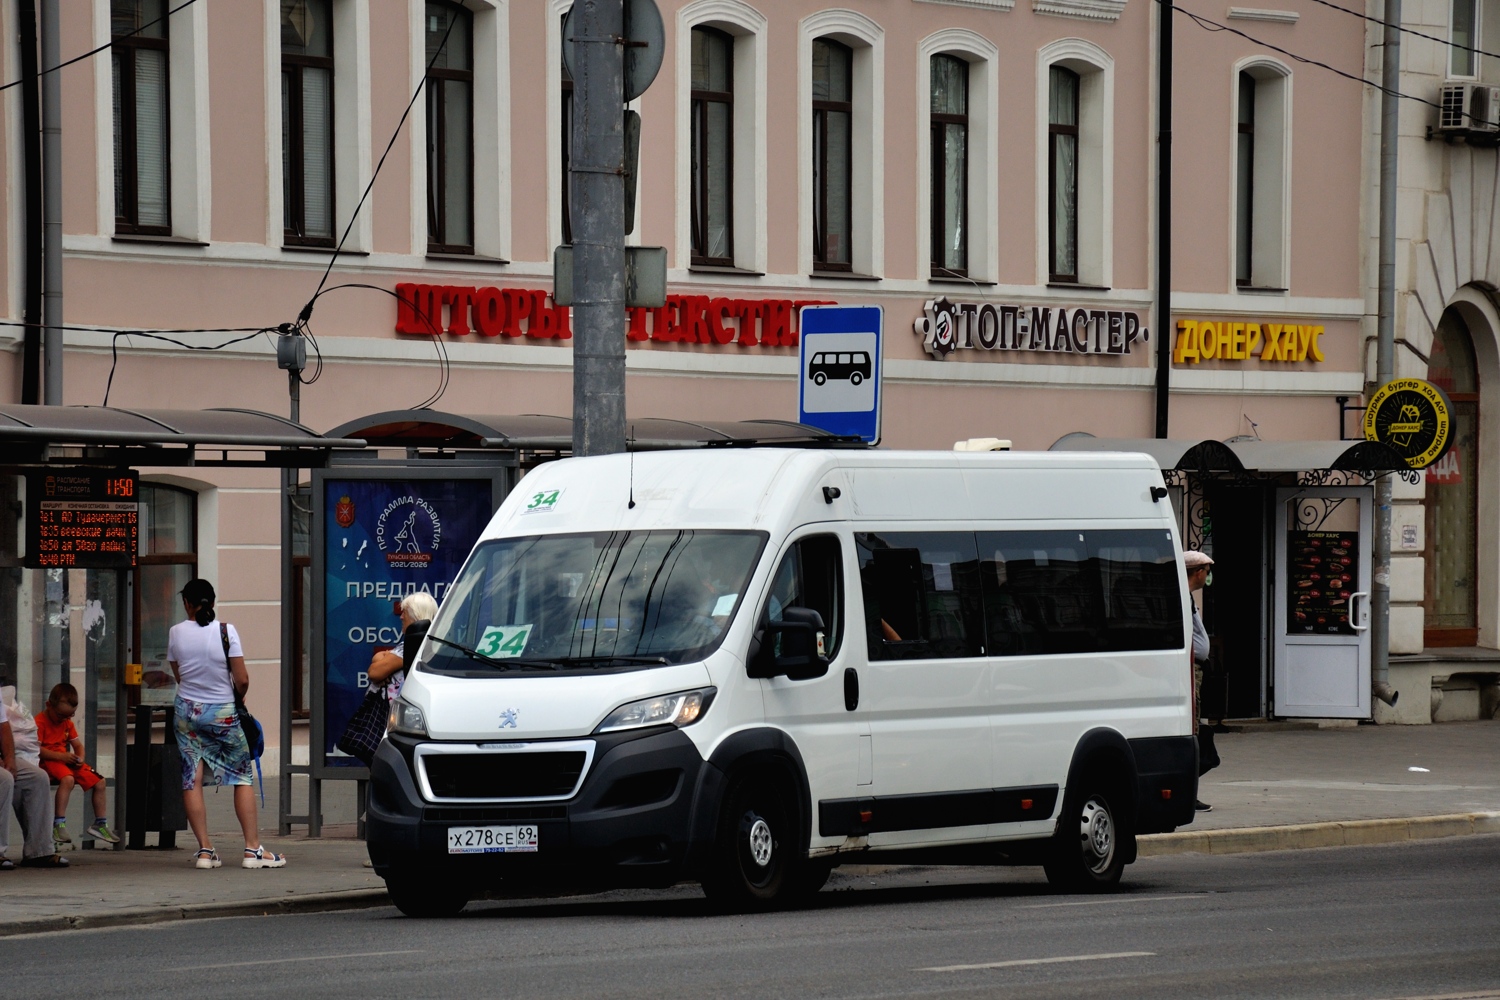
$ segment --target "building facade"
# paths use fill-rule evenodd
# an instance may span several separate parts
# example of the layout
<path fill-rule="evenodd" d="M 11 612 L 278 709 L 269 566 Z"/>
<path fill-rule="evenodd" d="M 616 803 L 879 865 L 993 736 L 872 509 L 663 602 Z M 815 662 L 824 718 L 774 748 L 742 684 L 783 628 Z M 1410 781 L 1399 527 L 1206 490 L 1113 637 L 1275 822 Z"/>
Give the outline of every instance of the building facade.
<path fill-rule="evenodd" d="M 631 311 L 625 328 L 630 415 L 719 420 L 797 416 L 797 306 L 822 302 L 880 304 L 885 315 L 883 446 L 932 449 L 988 434 L 1039 450 L 1076 431 L 1102 438 L 1150 438 L 1154 431 L 1157 344 L 1172 343 L 1171 438 L 1284 442 L 1339 439 L 1346 426 L 1338 399 L 1363 393 L 1373 332 L 1370 100 L 1364 89 L 1249 39 L 1180 18 L 1176 27 L 1172 330 L 1158 330 L 1153 313 L 1158 6 L 1141 0 L 849 0 L 843 8 L 807 1 L 661 0 L 667 51 L 658 80 L 634 105 L 643 119 L 633 241 L 668 249 L 668 307 Z M 63 57 L 115 41 L 114 47 L 63 70 L 65 402 L 145 409 L 233 406 L 285 414 L 289 398 L 272 339 L 252 332 L 297 320 L 343 243 L 310 316 L 319 376 L 301 389 L 301 422 L 323 431 L 368 413 L 426 405 L 453 413 L 571 413 L 570 316 L 550 299 L 553 249 L 569 240 L 567 190 L 572 84 L 562 61 L 564 0 L 200 0 L 163 20 L 158 0 L 93 0 L 63 6 Z M 213 579 L 245 640 L 256 712 L 275 718 L 281 614 L 279 571 L 278 475 L 273 471 L 141 470 L 148 501 L 127 621 L 102 621 L 82 571 L 70 583 L 71 661 L 46 650 L 43 572 L 13 569 L 7 603 L 17 610 L 0 642 L 0 673 L 34 703 L 61 670 L 80 671 L 100 629 L 125 629 L 129 661 L 160 668 L 178 586 L 193 573 Z M 1322 6 L 1298 12 L 1231 7 L 1202 14 L 1273 46 L 1357 71 L 1366 59 L 1362 21 Z M 4 267 L 0 311 L 14 324 L 22 312 L 24 197 L 18 88 L 2 103 Z M 1261 642 L 1228 715 L 1271 713 L 1269 651 Z M 0 400 L 19 401 L 23 337 L 15 325 L 0 328 Z M 1234 573 L 1264 583 L 1267 548 Z M 121 330 L 248 330 L 171 334 L 174 344 Z M 14 42 L 4 52 L 4 79 L 20 73 Z M 1400 614 L 1422 613 L 1406 587 Z M 1494 586 L 1479 603 L 1496 616 Z M 304 692 L 309 663 L 293 664 Z M 13 40 L 15 9 L 0 14 Z"/>
<path fill-rule="evenodd" d="M 1396 376 L 1427 379 L 1447 391 L 1454 408 L 1454 447 L 1417 485 L 1397 484 L 1392 547 L 1392 676 L 1417 696 L 1393 714 L 1405 720 L 1493 717 L 1500 698 L 1494 649 L 1500 645 L 1500 505 L 1499 413 L 1495 396 L 1500 375 L 1500 195 L 1496 140 L 1500 130 L 1500 5 L 1492 0 L 1448 0 L 1431 6 L 1410 5 L 1403 10 L 1400 91 L 1418 99 L 1402 101 L 1398 162 Z M 1379 154 L 1378 112 L 1366 137 L 1368 162 Z M 1381 26 L 1371 25 L 1372 74 L 1379 72 Z M 1368 231 L 1368 260 L 1376 260 L 1376 230 Z M 1370 270 L 1367 302 L 1374 303 L 1376 272 Z M 1367 201 L 1372 219 L 1377 195 L 1372 185 Z M 1373 352 L 1367 370 L 1374 376 Z"/>

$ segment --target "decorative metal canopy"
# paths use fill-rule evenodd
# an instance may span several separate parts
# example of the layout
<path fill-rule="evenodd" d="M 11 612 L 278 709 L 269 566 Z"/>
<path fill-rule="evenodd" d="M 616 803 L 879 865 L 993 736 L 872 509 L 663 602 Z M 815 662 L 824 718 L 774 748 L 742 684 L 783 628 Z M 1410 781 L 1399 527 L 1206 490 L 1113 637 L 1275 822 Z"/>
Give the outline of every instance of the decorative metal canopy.
<path fill-rule="evenodd" d="M 505 449 L 520 451 L 571 451 L 573 424 L 571 418 L 548 415 L 460 415 L 425 409 L 380 412 L 338 425 L 327 433 L 330 438 L 358 437 L 371 447 L 450 450 Z M 627 448 L 637 451 L 713 447 L 865 447 L 859 439 L 835 435 L 821 429 L 794 422 L 777 420 L 715 421 L 698 422 L 663 418 L 627 419 Z"/>
<path fill-rule="evenodd" d="M 363 440 L 321 435 L 311 429 L 276 415 L 251 410 L 228 408 L 197 410 L 134 410 L 115 407 L 0 404 L 0 465 L 202 466 L 309 467 L 324 465 L 332 449 L 358 449 L 366 446 Z"/>

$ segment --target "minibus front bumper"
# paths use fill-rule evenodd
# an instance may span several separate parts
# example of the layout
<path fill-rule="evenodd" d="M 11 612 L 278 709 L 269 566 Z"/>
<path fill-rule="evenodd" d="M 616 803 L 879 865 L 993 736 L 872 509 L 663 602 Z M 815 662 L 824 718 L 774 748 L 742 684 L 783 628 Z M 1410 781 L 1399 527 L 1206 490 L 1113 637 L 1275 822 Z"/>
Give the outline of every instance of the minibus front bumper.
<path fill-rule="evenodd" d="M 416 750 L 429 741 L 393 734 L 381 744 L 371 765 L 370 793 L 366 813 L 366 841 L 375 872 L 386 879 L 394 872 L 460 877 L 469 885 L 489 888 L 501 883 L 551 885 L 587 884 L 664 885 L 680 880 L 695 860 L 692 850 L 699 803 L 711 800 L 723 780 L 717 769 L 705 763 L 690 739 L 675 727 L 665 726 L 593 737 L 593 758 L 576 792 L 564 800 L 457 802 L 423 796 L 416 769 L 424 766 Z M 538 849 L 521 853 L 449 854 L 449 828 L 535 825 Z M 495 753 L 495 767 L 526 767 L 528 754 Z"/>

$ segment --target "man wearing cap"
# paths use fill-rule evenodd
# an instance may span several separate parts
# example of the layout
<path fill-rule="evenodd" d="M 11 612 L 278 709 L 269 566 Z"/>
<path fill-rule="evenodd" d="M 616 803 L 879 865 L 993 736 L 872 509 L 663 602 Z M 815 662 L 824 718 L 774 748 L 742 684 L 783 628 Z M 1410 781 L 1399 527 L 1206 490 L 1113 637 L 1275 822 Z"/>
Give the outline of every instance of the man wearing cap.
<path fill-rule="evenodd" d="M 1199 697 L 1204 665 L 1208 662 L 1210 649 L 1208 636 L 1197 609 L 1196 602 L 1190 600 L 1192 619 L 1192 655 L 1194 666 L 1194 711 L 1198 711 Z M 1190 595 L 1204 587 L 1213 559 L 1206 554 L 1196 550 L 1189 550 L 1184 553 L 1184 561 Z M 1205 748 L 1200 728 L 1200 775 L 1208 769 L 1217 764 L 1217 753 L 1213 752 L 1213 763 L 1207 768 L 1203 767 L 1204 751 L 1212 746 L 1211 742 Z M 1210 811 L 1213 807 L 1199 799 L 1194 804 L 1198 811 Z"/>

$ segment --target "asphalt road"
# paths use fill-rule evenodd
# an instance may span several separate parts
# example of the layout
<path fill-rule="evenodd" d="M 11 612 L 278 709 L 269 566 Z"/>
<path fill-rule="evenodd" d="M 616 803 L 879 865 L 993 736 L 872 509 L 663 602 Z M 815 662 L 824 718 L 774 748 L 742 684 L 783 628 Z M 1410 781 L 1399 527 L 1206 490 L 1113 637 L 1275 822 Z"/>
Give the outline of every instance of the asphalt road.
<path fill-rule="evenodd" d="M 114 996 L 336 997 L 697 998 L 1078 997 L 1144 998 L 1215 997 L 1500 998 L 1500 835 L 1384 846 L 1218 857 L 1187 855 L 1143 860 L 1127 870 L 1124 892 L 1109 897 L 1054 896 L 1037 870 L 936 869 L 840 870 L 812 905 L 800 911 L 737 917 L 711 915 L 694 887 L 547 900 L 473 902 L 460 918 L 442 921 L 408 921 L 391 909 L 186 922 L 110 930 L 58 932 L 0 940 L 0 983 L 5 997 Z"/>

